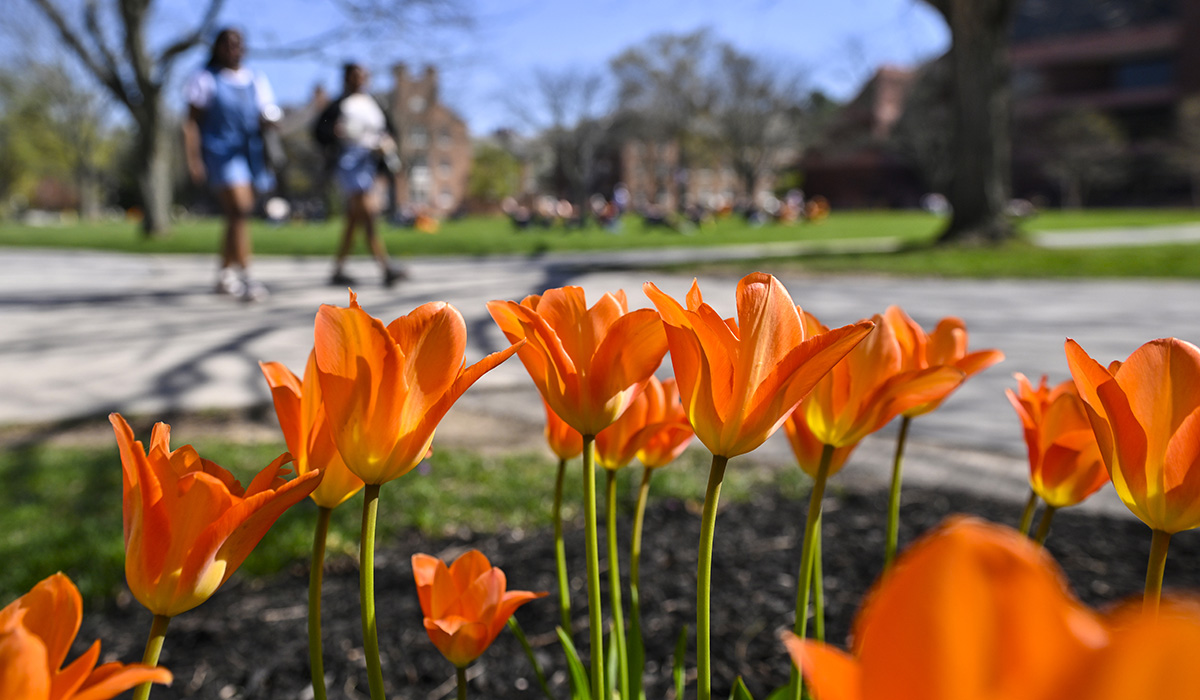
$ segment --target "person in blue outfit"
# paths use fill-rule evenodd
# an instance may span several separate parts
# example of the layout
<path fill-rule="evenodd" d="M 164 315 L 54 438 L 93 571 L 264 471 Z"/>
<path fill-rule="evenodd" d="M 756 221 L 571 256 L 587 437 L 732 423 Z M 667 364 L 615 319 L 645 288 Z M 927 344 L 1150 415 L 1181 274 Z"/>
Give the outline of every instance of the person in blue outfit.
<path fill-rule="evenodd" d="M 262 193 L 274 187 L 274 178 L 267 164 L 262 133 L 265 128 L 273 128 L 281 113 L 269 83 L 262 74 L 242 66 L 245 50 L 244 36 L 237 29 L 227 28 L 216 34 L 208 64 L 189 78 L 183 90 L 189 109 L 184 124 L 185 152 L 189 173 L 193 181 L 211 188 L 219 202 L 224 220 L 224 231 L 216 291 L 249 300 L 261 299 L 267 295 L 266 287 L 249 275 L 251 248 L 248 230 L 248 220 L 253 210 L 256 190 Z"/>
<path fill-rule="evenodd" d="M 369 76 L 365 68 L 358 63 L 345 63 L 343 74 L 343 94 L 322 112 L 314 128 L 315 139 L 332 150 L 333 174 L 346 200 L 346 220 L 335 258 L 331 284 L 350 286 L 355 280 L 345 272 L 345 261 L 353 249 L 356 228 L 362 227 L 372 255 L 381 269 L 383 283 L 388 287 L 407 276 L 403 269 L 391 263 L 378 229 L 377 221 L 379 210 L 374 191 L 381 162 L 395 173 L 399 168 L 394 128 L 378 102 L 367 91 Z"/>

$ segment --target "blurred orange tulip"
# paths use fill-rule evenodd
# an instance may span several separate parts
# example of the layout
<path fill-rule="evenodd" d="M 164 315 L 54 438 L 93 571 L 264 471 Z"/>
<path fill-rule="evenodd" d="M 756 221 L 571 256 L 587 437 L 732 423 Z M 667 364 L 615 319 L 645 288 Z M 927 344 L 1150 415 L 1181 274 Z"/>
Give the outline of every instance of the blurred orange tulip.
<path fill-rule="evenodd" d="M 935 366 L 913 371 L 905 367 L 902 349 L 891 325 L 878 314 L 871 320 L 875 327 L 825 375 L 785 422 L 785 428 L 802 469 L 814 477 L 817 472 L 821 453 L 825 444 L 835 448 L 835 462 L 830 465 L 829 475 L 836 473 L 854 447 L 866 436 L 878 430 L 906 410 L 937 400 L 962 382 L 963 372 L 952 366 Z"/>
<path fill-rule="evenodd" d="M 636 457 L 644 452 L 654 464 L 645 466 L 652 468 L 671 462 L 685 448 L 693 433 L 683 413 L 673 378 L 663 382 L 652 376 L 647 382 L 644 390 L 615 422 L 596 436 L 597 462 L 606 469 L 617 470 L 626 466 Z"/>
<path fill-rule="evenodd" d="M 1067 507 L 1081 502 L 1109 481 L 1086 411 L 1073 382 L 1068 380 L 1050 389 L 1044 374 L 1036 390 L 1025 375 L 1017 372 L 1018 390 L 1007 389 L 1006 393 L 1022 423 L 1030 465 L 1030 484 L 1033 491 L 1053 508 Z"/>
<path fill-rule="evenodd" d="M 1184 341 L 1172 338 L 1150 341 L 1139 348 L 1123 363 L 1114 363 L 1107 369 L 1091 358 L 1074 340 L 1066 340 L 1066 355 L 1073 378 L 1084 403 L 1104 461 L 1117 492 L 1127 507 L 1153 530 L 1169 534 L 1200 526 L 1200 390 L 1200 349 Z"/>
<path fill-rule="evenodd" d="M 543 399 L 542 401 L 546 417 L 545 435 L 547 443 L 556 456 L 561 460 L 567 461 L 580 455 L 583 449 L 582 436 L 579 432 L 564 422 Z"/>
<path fill-rule="evenodd" d="M 172 674 L 166 669 L 135 664 L 107 663 L 96 667 L 100 654 L 100 642 L 96 641 L 67 667 L 62 667 L 79 630 L 82 617 L 82 602 L 78 590 L 66 575 L 58 573 L 45 579 L 0 611 L 0 698 L 7 700 L 107 700 L 143 683 L 171 684 Z"/>
<path fill-rule="evenodd" d="M 1144 615 L 1140 606 L 1125 604 L 1105 618 L 1111 633 L 1110 642 L 1093 653 L 1076 672 L 1067 675 L 1054 693 L 1046 694 L 1046 700 L 1069 698 L 1073 700 L 1127 700 L 1131 698 L 1195 698 L 1200 690 L 1200 665 L 1195 663 L 1196 650 L 1200 648 L 1200 602 L 1193 599 L 1164 599 L 1159 615 Z"/>
<path fill-rule="evenodd" d="M 522 302 L 492 301 L 487 304 L 489 312 L 510 342 L 529 341 L 518 353 L 543 398 L 560 418 L 583 435 L 594 436 L 614 422 L 634 400 L 644 382 L 658 368 L 666 351 L 666 341 L 658 315 L 648 308 L 629 311 L 624 292 L 606 293 L 591 308 L 587 308 L 583 288 L 568 285 L 525 298 Z"/>
<path fill-rule="evenodd" d="M 334 444 L 317 377 L 315 353 L 310 353 L 302 381 L 285 366 L 279 362 L 259 363 L 270 387 L 277 416 L 289 450 L 293 457 L 298 475 L 319 470 L 324 472 L 321 483 L 310 496 L 318 506 L 330 509 L 335 508 L 363 488 L 363 481 L 349 471 Z"/>
<path fill-rule="evenodd" d="M 964 322 L 956 317 L 947 317 L 940 320 L 932 333 L 928 334 L 899 307 L 891 306 L 884 312 L 884 320 L 893 330 L 901 346 L 906 369 L 917 370 L 941 366 L 955 367 L 963 373 L 962 381 L 1003 360 L 1003 352 L 993 349 L 967 353 L 968 335 Z M 958 386 L 947 387 L 941 396 L 924 404 L 906 409 L 903 415 L 911 418 L 931 412 L 940 406 Z"/>
<path fill-rule="evenodd" d="M 114 413 L 109 415 L 121 453 L 124 488 L 124 528 L 127 582 L 135 598 L 155 615 L 172 617 L 203 603 L 231 576 L 283 512 L 308 496 L 320 484 L 321 472 L 309 472 L 287 482 L 281 477 L 289 471 L 280 468 L 292 458 L 285 452 L 256 476 L 245 490 L 230 472 L 200 456 L 189 444 L 172 451 L 169 446 L 170 426 L 161 422 L 154 425 L 148 453 L 121 415 Z"/>
<path fill-rule="evenodd" d="M 1048 554 L 1015 531 L 968 518 L 952 518 L 907 550 L 866 599 L 854 623 L 852 655 L 829 646 L 785 634 L 785 644 L 818 700 L 1023 700 L 1039 698 L 1109 639 L 1100 619 L 1069 595 L 1063 577 Z"/>
<path fill-rule="evenodd" d="M 379 485 L 407 473 L 428 455 L 436 427 L 454 402 L 481 376 L 515 353 L 520 343 L 492 354 L 469 367 L 465 366 L 466 327 L 460 312 L 445 302 L 426 303 L 386 325 L 363 310 L 352 292 L 348 308 L 321 305 L 315 324 L 315 352 L 317 373 L 333 439 L 348 469 L 368 484 Z"/>
<path fill-rule="evenodd" d="M 450 662 L 460 669 L 467 666 L 484 652 L 504 627 L 517 608 L 532 600 L 545 596 L 546 592 L 506 591 L 506 575 L 498 568 L 492 567 L 486 556 L 477 550 L 470 550 L 459 557 L 449 568 L 440 559 L 424 554 L 412 555 L 412 566 L 426 631 L 433 643 Z"/>
<path fill-rule="evenodd" d="M 737 290 L 737 318 L 724 319 L 704 301 L 696 281 L 686 296 L 686 308 L 648 281 L 643 287 L 665 322 L 675 376 L 688 418 L 701 442 L 715 455 L 728 458 L 752 451 L 769 437 L 820 379 L 871 330 L 871 322 L 862 322 L 812 337 L 806 333 L 801 314 L 780 282 L 765 273 L 753 273 L 740 280 Z"/>

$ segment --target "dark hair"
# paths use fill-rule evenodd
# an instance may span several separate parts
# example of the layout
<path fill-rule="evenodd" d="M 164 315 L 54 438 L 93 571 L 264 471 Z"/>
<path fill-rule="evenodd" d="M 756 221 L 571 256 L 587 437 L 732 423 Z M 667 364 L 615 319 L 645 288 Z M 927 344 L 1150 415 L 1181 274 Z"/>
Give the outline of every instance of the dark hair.
<path fill-rule="evenodd" d="M 217 51 L 219 46 L 233 35 L 243 36 L 242 31 L 235 27 L 225 27 L 218 32 L 213 40 L 210 51 L 210 57 L 206 66 L 209 70 L 217 67 Z"/>
<path fill-rule="evenodd" d="M 345 80 L 354 71 L 363 69 L 363 65 L 355 61 L 345 61 L 342 66 L 343 72 L 343 79 Z"/>

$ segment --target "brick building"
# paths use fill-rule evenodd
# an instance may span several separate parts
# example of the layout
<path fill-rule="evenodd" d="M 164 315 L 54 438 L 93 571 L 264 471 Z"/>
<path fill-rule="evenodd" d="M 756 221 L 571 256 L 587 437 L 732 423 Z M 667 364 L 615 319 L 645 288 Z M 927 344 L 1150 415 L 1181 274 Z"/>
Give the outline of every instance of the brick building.
<path fill-rule="evenodd" d="M 471 164 L 471 147 L 466 124 L 461 118 L 439 100 L 439 80 L 436 68 L 429 66 L 419 75 L 410 74 L 405 64 L 397 64 L 393 69 L 394 84 L 389 110 L 399 133 L 399 145 L 403 171 L 396 179 L 395 200 L 400 208 L 408 207 L 440 216 L 445 216 L 459 209 L 466 195 L 468 177 Z"/>

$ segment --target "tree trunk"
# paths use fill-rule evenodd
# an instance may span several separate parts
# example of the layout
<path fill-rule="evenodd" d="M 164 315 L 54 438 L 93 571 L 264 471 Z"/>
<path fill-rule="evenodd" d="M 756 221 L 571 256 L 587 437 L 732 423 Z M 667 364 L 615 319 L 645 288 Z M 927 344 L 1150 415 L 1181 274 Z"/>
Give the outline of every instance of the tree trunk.
<path fill-rule="evenodd" d="M 160 236 L 169 230 L 174 180 L 174 169 L 172 141 L 173 134 L 169 128 L 163 105 L 155 98 L 155 104 L 140 111 L 138 115 L 138 138 L 137 179 L 142 201 L 143 216 L 142 227 L 143 235 L 148 238 Z"/>
<path fill-rule="evenodd" d="M 1016 231 L 1004 213 L 1010 195 L 1010 100 L 1008 42 L 1014 0 L 945 0 L 940 5 L 950 25 L 953 41 L 950 55 L 953 73 L 954 133 L 951 154 L 953 176 L 947 195 L 953 210 L 951 221 L 939 238 L 938 243 L 999 243 L 1012 237 Z"/>

